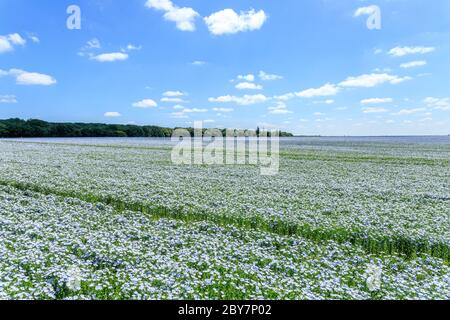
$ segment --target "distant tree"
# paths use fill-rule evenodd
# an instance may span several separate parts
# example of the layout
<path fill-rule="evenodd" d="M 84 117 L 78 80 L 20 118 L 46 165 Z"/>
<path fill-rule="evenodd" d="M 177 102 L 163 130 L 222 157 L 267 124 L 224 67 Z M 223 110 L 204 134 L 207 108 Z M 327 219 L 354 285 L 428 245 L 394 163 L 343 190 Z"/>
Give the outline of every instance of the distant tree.
<path fill-rule="evenodd" d="M 27 121 L 16 118 L 12 119 L 0 120 L 0 137 L 5 138 L 38 137 L 171 137 L 175 129 L 154 126 L 120 125 L 116 124 L 82 123 L 53 123 L 35 119 L 31 119 Z M 290 133 L 280 132 L 280 136 L 293 136 Z M 194 128 L 186 128 L 193 137 L 194 134 Z M 258 126 L 257 135 L 262 134 Z M 225 136 L 226 129 L 221 130 Z M 203 133 L 207 130 L 204 128 Z"/>

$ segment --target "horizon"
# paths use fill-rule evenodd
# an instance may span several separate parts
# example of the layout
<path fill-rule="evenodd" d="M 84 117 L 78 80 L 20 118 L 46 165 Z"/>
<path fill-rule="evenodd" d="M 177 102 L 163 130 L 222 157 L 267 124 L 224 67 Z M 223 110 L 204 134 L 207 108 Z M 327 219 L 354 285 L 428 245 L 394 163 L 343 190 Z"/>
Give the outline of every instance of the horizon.
<path fill-rule="evenodd" d="M 194 121 L 203 121 L 208 128 L 273 128 L 299 136 L 352 137 L 448 136 L 450 124 L 450 94 L 448 87 L 450 68 L 450 22 L 446 15 L 450 8 L 447 0 L 436 0 L 432 6 L 422 1 L 370 1 L 351 0 L 338 2 L 308 0 L 304 1 L 286 0 L 282 5 L 269 1 L 235 0 L 226 3 L 178 0 L 133 0 L 126 3 L 82 0 L 71 2 L 4 0 L 0 7 L 0 118 L 42 119 L 55 123 L 90 123 L 152 125 L 169 128 L 192 127 Z M 69 28 L 74 11 L 67 9 L 74 4 L 80 8 L 80 27 Z M 377 13 L 374 8 L 380 8 L 380 25 L 373 29 L 368 28 L 366 20 Z M 418 24 L 416 16 L 417 12 L 422 13 Z"/>
<path fill-rule="evenodd" d="M 291 133 L 294 135 L 291 137 L 287 137 L 283 136 L 278 138 L 283 139 L 307 137 L 334 138 L 332 137 L 341 138 L 339 137 L 346 138 L 346 137 L 353 138 L 384 138 L 382 137 L 390 138 L 413 137 L 446 137 L 450 136 L 450 134 L 417 134 L 381 135 L 322 135 L 318 134 L 316 135 L 296 134 L 291 132 L 284 131 L 282 132 Z M 71 123 L 73 124 L 77 123 L 89 125 L 90 124 L 119 125 L 142 126 L 158 126 L 153 124 L 125 124 L 121 123 L 91 122 L 51 122 L 46 120 L 40 119 L 31 119 L 18 119 L 25 121 L 34 120 L 43 121 L 48 123 L 65 124 Z M 101 139 L 105 138 L 126 139 L 130 138 L 137 139 L 171 139 L 167 137 L 79 137 L 77 138 L 84 139 L 96 138 Z M 254 130 L 254 128 L 248 128 L 216 127 L 210 126 L 212 127 L 206 127 L 203 129 L 217 129 L 222 130 L 226 129 L 245 130 Z M 66 139 L 71 137 L 50 137 L 47 139 Z M 44 138 L 44 137 L 31 137 L 25 139 L 35 139 Z M 161 127 L 163 128 L 174 129 L 178 127 L 176 127 Z M 15 118 L 10 118 L 8 119 L 0 119 L 0 121 L 10 120 Z M 1 139 L 18 139 L 16 138 L 0 138 Z M 179 127 L 180 128 L 193 128 L 191 127 Z"/>

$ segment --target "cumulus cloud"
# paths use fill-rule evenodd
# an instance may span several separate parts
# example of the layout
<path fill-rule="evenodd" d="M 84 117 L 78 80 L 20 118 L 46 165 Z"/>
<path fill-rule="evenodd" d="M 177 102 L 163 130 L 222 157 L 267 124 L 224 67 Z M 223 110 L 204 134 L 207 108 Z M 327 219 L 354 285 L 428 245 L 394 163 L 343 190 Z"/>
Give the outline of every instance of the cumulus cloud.
<path fill-rule="evenodd" d="M 428 98 L 424 99 L 424 103 L 426 103 L 428 107 L 444 111 L 450 111 L 450 98 L 444 98 L 426 97 Z"/>
<path fill-rule="evenodd" d="M 237 78 L 239 80 L 248 81 L 246 82 L 251 82 L 255 81 L 255 76 L 253 74 L 250 74 L 246 75 L 238 75 Z"/>
<path fill-rule="evenodd" d="M 200 16 L 194 9 L 187 7 L 181 8 L 175 5 L 169 0 L 148 0 L 145 5 L 146 7 L 157 10 L 161 11 L 165 11 L 164 18 L 169 21 L 175 22 L 178 29 L 182 31 L 196 31 L 195 22 L 196 18 Z"/>
<path fill-rule="evenodd" d="M 148 0 L 145 5 L 147 6 L 145 7 L 152 8 L 158 10 L 169 11 L 173 10 L 175 7 L 171 1 L 169 0 Z"/>
<path fill-rule="evenodd" d="M 13 95 L 0 95 L 0 103 L 5 104 L 14 104 L 18 102 L 15 96 Z"/>
<path fill-rule="evenodd" d="M 30 38 L 32 42 L 35 43 L 40 43 L 40 40 L 37 36 L 33 35 L 29 35 L 29 40 Z"/>
<path fill-rule="evenodd" d="M 96 38 L 92 38 L 91 40 L 87 41 L 85 45 L 79 50 L 78 55 L 83 57 L 86 56 L 90 57 L 90 58 L 94 57 L 94 54 L 91 52 L 102 48 L 100 41 Z"/>
<path fill-rule="evenodd" d="M 208 112 L 208 109 L 192 108 L 186 108 L 181 112 L 188 113 L 204 113 Z"/>
<path fill-rule="evenodd" d="M 161 102 L 165 102 L 176 103 L 183 103 L 184 101 L 183 99 L 175 97 L 165 97 L 161 99 Z"/>
<path fill-rule="evenodd" d="M 108 62 L 123 61 L 128 59 L 129 57 L 129 55 L 125 53 L 121 52 L 114 52 L 112 53 L 105 53 L 97 55 L 91 56 L 90 58 L 91 60 L 95 60 L 99 62 Z"/>
<path fill-rule="evenodd" d="M 340 90 L 336 85 L 327 83 L 323 86 L 319 88 L 313 88 L 302 91 L 295 94 L 296 96 L 304 98 L 308 98 L 324 96 L 332 96 L 336 95 L 339 91 Z"/>
<path fill-rule="evenodd" d="M 14 50 L 14 46 L 23 46 L 26 44 L 26 40 L 21 36 L 17 33 L 13 33 L 13 34 L 4 35 L 0 35 L 0 54 Z"/>
<path fill-rule="evenodd" d="M 237 84 L 235 87 L 240 90 L 261 90 L 264 88 L 260 85 L 258 85 L 254 83 L 250 82 L 244 82 Z"/>
<path fill-rule="evenodd" d="M 295 94 L 293 93 L 287 93 L 283 95 L 274 96 L 275 101 L 276 100 L 287 101 L 295 97 Z"/>
<path fill-rule="evenodd" d="M 167 91 L 163 93 L 163 96 L 168 97 L 177 97 L 184 96 L 184 93 L 179 91 Z"/>
<path fill-rule="evenodd" d="M 210 103 L 211 102 L 224 103 L 235 103 L 239 105 L 251 105 L 265 102 L 269 100 L 269 98 L 262 94 L 258 94 L 256 95 L 245 95 L 241 97 L 234 96 L 230 95 L 222 96 L 215 98 L 209 98 Z"/>
<path fill-rule="evenodd" d="M 279 75 L 271 74 L 269 74 L 263 71 L 260 71 L 259 74 L 260 79 L 263 81 L 268 81 L 279 80 L 283 79 L 283 77 Z"/>
<path fill-rule="evenodd" d="M 214 13 L 209 16 L 204 18 L 204 20 L 210 32 L 214 35 L 234 34 L 234 33 L 257 30 L 261 28 L 267 19 L 266 13 L 262 10 L 256 11 L 253 9 L 245 12 L 241 10 L 240 14 L 236 13 L 233 9 L 225 9 Z"/>
<path fill-rule="evenodd" d="M 372 107 L 366 107 L 368 108 L 363 108 L 363 113 L 369 114 L 370 113 L 385 113 L 389 111 L 390 110 L 384 109 L 386 108 Z"/>
<path fill-rule="evenodd" d="M 139 101 L 132 104 L 133 107 L 140 108 L 152 108 L 157 107 L 157 103 L 154 100 L 150 99 L 146 99 Z"/>
<path fill-rule="evenodd" d="M 8 71 L 4 71 L 0 70 L 0 75 L 9 75 L 15 77 L 16 81 L 16 84 L 21 85 L 39 85 L 48 86 L 56 84 L 57 82 L 52 76 L 44 74 L 32 72 L 28 72 L 23 70 L 17 69 L 11 69 Z"/>
<path fill-rule="evenodd" d="M 371 98 L 367 99 L 361 100 L 361 104 L 376 104 L 389 103 L 393 102 L 393 99 L 391 98 Z"/>
<path fill-rule="evenodd" d="M 391 56 L 398 57 L 415 54 L 425 54 L 433 52 L 437 48 L 433 47 L 430 47 L 419 46 L 415 47 L 396 47 L 390 50 L 389 53 Z"/>
<path fill-rule="evenodd" d="M 409 115 L 424 111 L 426 111 L 426 109 L 424 108 L 416 108 L 412 109 L 403 109 L 393 115 Z"/>
<path fill-rule="evenodd" d="M 172 114 L 171 112 L 171 116 L 172 118 L 181 119 L 188 118 L 188 116 L 183 112 L 173 112 Z"/>
<path fill-rule="evenodd" d="M 121 117 L 121 114 L 118 112 L 107 112 L 103 115 L 106 117 L 113 118 Z"/>
<path fill-rule="evenodd" d="M 14 45 L 19 45 L 24 46 L 26 44 L 26 40 L 21 37 L 18 33 L 14 33 L 7 36 L 7 39 Z"/>
<path fill-rule="evenodd" d="M 423 60 L 419 60 L 421 61 L 414 61 L 406 63 L 401 64 L 400 67 L 405 69 L 417 67 L 423 66 L 427 65 L 427 62 Z"/>
<path fill-rule="evenodd" d="M 271 107 L 268 108 L 269 113 L 272 114 L 277 115 L 288 114 L 292 113 L 289 109 L 288 111 L 286 104 L 283 102 L 277 102 L 275 106 Z"/>
<path fill-rule="evenodd" d="M 375 74 L 367 74 L 356 77 L 349 77 L 344 81 L 340 83 L 340 86 L 345 87 L 364 87 L 368 88 L 377 86 L 386 83 L 396 84 L 413 79 L 410 77 L 400 77 L 396 75 L 373 73 Z"/>
<path fill-rule="evenodd" d="M 127 49 L 122 50 L 126 52 L 129 51 L 127 52 L 133 51 L 137 51 L 142 49 L 142 46 L 138 46 L 133 44 L 128 44 L 126 48 Z"/>
<path fill-rule="evenodd" d="M 228 113 L 232 112 L 235 110 L 232 108 L 213 108 L 213 111 L 217 112 Z"/>
<path fill-rule="evenodd" d="M 171 113 L 171 117 L 174 118 L 182 119 L 183 118 L 187 118 L 188 116 L 188 114 L 199 113 L 206 113 L 210 110 L 202 108 L 186 108 L 182 107 L 184 108 L 180 111 Z"/>
<path fill-rule="evenodd" d="M 191 64 L 195 66 L 202 66 L 206 64 L 206 63 L 205 61 L 197 60 L 195 62 L 194 60 Z"/>
<path fill-rule="evenodd" d="M 92 38 L 94 39 L 89 40 L 86 45 L 85 48 L 88 49 L 100 49 L 101 47 L 101 45 L 98 39 L 96 38 Z"/>

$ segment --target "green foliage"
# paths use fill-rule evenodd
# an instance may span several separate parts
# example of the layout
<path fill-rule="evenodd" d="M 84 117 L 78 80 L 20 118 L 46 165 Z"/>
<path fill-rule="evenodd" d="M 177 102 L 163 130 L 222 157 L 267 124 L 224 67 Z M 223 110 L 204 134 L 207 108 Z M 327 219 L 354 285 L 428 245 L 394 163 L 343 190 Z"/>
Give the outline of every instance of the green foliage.
<path fill-rule="evenodd" d="M 154 126 L 120 125 L 113 125 L 93 123 L 52 123 L 34 119 L 28 120 L 12 119 L 0 120 L 0 137 L 5 138 L 22 138 L 45 137 L 170 137 L 174 129 Z"/>
<path fill-rule="evenodd" d="M 32 138 L 36 137 L 49 138 L 57 137 L 61 138 L 68 137 L 171 137 L 175 129 L 155 126 L 120 125 L 112 124 L 86 123 L 51 123 L 36 119 L 26 120 L 16 119 L 0 120 L 0 138 Z M 279 132 L 279 137 L 290 137 L 294 135 L 284 132 Z M 193 136 L 194 134 L 194 128 L 186 128 Z M 224 128 L 222 131 L 225 136 L 226 132 Z M 204 128 L 203 132 L 207 131 Z"/>

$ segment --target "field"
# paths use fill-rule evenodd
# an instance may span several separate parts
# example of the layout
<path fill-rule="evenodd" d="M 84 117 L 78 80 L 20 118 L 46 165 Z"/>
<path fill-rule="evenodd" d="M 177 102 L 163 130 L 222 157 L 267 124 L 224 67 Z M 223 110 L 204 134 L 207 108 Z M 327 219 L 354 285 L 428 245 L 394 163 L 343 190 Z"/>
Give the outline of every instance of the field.
<path fill-rule="evenodd" d="M 106 139 L 0 140 L 0 299 L 450 299 L 450 139 L 444 137 L 433 140 L 292 138 L 282 140 L 280 173 L 274 177 L 262 176 L 255 166 L 175 166 L 170 161 L 171 144 L 167 141 L 155 139 Z"/>

